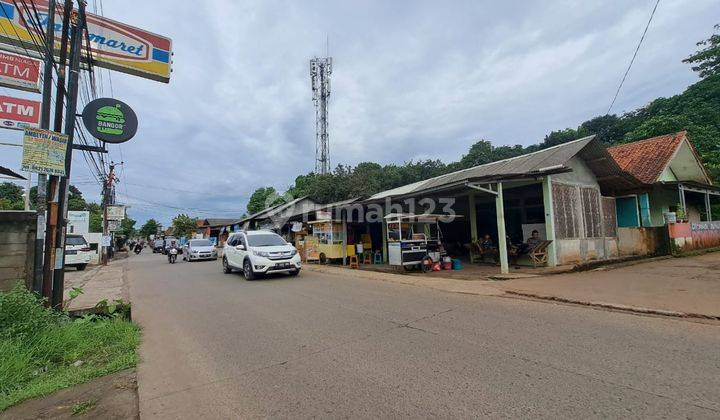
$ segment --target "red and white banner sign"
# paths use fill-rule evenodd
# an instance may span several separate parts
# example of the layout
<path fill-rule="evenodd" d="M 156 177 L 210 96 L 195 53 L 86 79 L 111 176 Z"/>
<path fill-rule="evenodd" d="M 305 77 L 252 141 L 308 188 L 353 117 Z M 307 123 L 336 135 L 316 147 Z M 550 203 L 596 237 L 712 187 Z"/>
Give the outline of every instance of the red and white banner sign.
<path fill-rule="evenodd" d="M 40 92 L 40 71 L 42 63 L 40 60 L 8 53 L 4 52 L 0 52 L 0 86 L 2 86 L 34 92 Z"/>
<path fill-rule="evenodd" d="M 41 108 L 41 103 L 37 101 L 4 96 L 0 96 L 0 128 L 18 129 L 21 130 L 27 127 L 39 127 Z"/>

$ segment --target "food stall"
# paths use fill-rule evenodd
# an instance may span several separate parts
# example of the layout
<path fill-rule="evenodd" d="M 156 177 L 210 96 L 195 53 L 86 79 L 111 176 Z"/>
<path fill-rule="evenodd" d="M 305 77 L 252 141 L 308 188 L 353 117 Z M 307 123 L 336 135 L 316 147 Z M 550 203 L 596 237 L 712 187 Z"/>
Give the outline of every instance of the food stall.
<path fill-rule="evenodd" d="M 440 219 L 447 216 L 430 214 L 392 213 L 384 217 L 386 226 L 389 265 L 406 268 L 415 267 L 426 269 L 433 263 L 438 262 L 446 255 L 441 242 L 442 236 L 439 223 Z"/>
<path fill-rule="evenodd" d="M 343 222 L 334 220 L 319 220 L 308 222 L 308 224 L 312 229 L 312 235 L 306 236 L 304 240 L 304 244 L 306 255 L 306 259 L 310 262 L 317 261 L 324 264 L 331 260 L 345 258 L 343 247 L 346 241 L 346 235 Z"/>

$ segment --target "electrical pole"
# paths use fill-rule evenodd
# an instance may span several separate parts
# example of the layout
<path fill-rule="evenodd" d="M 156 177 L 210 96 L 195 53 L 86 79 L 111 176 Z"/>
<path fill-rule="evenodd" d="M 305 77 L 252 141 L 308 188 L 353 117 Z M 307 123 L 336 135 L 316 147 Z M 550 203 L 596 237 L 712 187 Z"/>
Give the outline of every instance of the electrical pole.
<path fill-rule="evenodd" d="M 103 237 L 109 236 L 108 217 L 108 213 L 107 209 L 109 205 L 113 204 L 113 200 L 111 197 L 113 188 L 115 163 L 111 163 L 109 166 L 109 172 L 108 177 L 103 186 Z M 102 265 L 107 265 L 108 261 L 108 247 L 104 246 L 102 248 Z"/>
<path fill-rule="evenodd" d="M 41 293 L 48 305 L 52 301 L 53 275 L 56 263 L 56 251 L 55 247 L 56 239 L 56 227 L 58 222 L 59 176 L 51 176 L 49 182 L 47 190 L 47 205 L 44 247 L 44 254 Z M 62 114 L 65 96 L 65 76 L 70 18 L 73 6 L 72 0 L 65 0 L 63 11 L 63 17 L 60 48 L 58 67 L 58 76 L 56 92 L 54 131 L 60 132 L 62 128 Z"/>
<path fill-rule="evenodd" d="M 55 262 L 53 278 L 52 306 L 58 309 L 62 309 L 64 289 L 64 253 L 68 205 L 68 192 L 72 158 L 72 151 L 76 121 L 79 76 L 80 70 L 80 57 L 82 53 L 82 41 L 85 28 L 85 0 L 78 0 L 78 14 L 73 16 L 73 24 L 71 37 L 70 60 L 68 88 L 68 101 L 64 124 L 64 133 L 68 138 L 65 159 L 65 176 L 61 178 L 59 183 L 58 218 L 55 237 L 56 257 L 61 256 L 60 260 Z"/>
<path fill-rule="evenodd" d="M 49 0 L 48 5 L 48 19 L 46 31 L 46 54 L 43 73 L 43 86 L 40 128 L 45 129 L 49 129 L 51 107 L 52 81 L 52 76 L 54 56 L 54 42 L 55 38 L 54 31 L 56 0 Z M 43 249 L 45 236 L 46 202 L 47 174 L 38 174 L 36 207 L 37 211 L 37 232 L 35 244 L 33 292 L 42 293 L 43 271 Z"/>

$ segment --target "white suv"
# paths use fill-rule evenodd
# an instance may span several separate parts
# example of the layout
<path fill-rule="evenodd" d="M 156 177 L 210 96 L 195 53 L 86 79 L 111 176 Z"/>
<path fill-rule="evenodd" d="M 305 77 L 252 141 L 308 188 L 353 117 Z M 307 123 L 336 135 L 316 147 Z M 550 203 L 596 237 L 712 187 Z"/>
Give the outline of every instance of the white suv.
<path fill-rule="evenodd" d="M 65 266 L 74 266 L 78 270 L 84 270 L 91 260 L 92 256 L 92 251 L 84 237 L 81 235 L 77 235 L 67 234 L 66 239 L 64 253 Z"/>
<path fill-rule="evenodd" d="M 246 280 L 254 280 L 259 274 L 280 273 L 288 273 L 296 276 L 301 270 L 301 261 L 296 249 L 281 237 L 270 231 L 259 230 L 234 233 L 229 236 L 224 246 L 222 264 L 224 273 L 230 273 L 235 269 L 242 270 Z"/>

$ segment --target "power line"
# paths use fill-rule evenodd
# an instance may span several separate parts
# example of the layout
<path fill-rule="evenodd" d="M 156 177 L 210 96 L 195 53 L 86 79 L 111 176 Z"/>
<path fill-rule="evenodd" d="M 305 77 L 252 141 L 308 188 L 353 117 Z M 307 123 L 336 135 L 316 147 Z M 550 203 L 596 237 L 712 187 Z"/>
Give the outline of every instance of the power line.
<path fill-rule="evenodd" d="M 657 0 L 653 9 L 651 13 L 648 21 L 638 44 L 635 50 L 631 60 L 624 74 L 611 103 L 605 115 L 609 114 L 615 102 L 631 68 L 635 60 L 639 50 L 643 42 L 650 25 L 653 19 L 655 13 L 659 4 L 660 0 Z"/>

